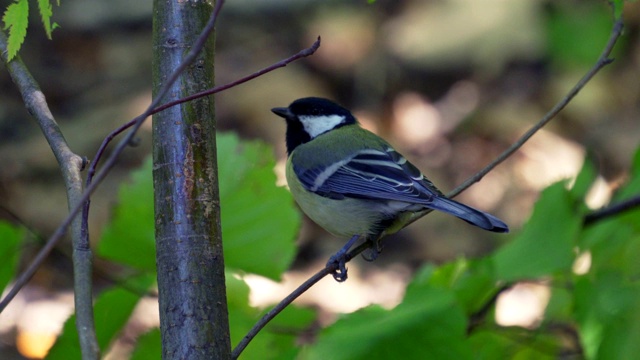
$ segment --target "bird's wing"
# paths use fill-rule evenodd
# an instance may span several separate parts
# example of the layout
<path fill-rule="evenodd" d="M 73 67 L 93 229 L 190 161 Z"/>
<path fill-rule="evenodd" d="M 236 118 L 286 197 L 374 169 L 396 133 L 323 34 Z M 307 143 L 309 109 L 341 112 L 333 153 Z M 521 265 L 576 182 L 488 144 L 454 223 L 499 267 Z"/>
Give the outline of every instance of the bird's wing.
<path fill-rule="evenodd" d="M 392 148 L 387 148 L 383 150 L 373 149 L 360 150 L 351 157 L 324 167 L 319 167 L 304 169 L 294 166 L 294 170 L 304 187 L 308 190 L 323 196 L 336 199 L 351 198 L 358 198 L 384 200 L 394 200 L 427 205 L 432 202 L 434 197 L 443 195 L 422 175 L 420 171 Z"/>

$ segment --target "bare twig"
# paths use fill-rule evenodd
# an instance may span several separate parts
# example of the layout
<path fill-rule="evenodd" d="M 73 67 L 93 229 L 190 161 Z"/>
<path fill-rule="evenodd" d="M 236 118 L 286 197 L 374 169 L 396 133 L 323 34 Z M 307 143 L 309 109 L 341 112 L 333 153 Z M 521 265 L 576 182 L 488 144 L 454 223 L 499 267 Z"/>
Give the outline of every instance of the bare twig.
<path fill-rule="evenodd" d="M 281 301 L 260 319 L 237 345 L 232 352 L 232 359 L 237 359 L 238 357 L 250 342 L 267 323 L 283 310 L 297 298 L 323 278 L 332 273 L 337 269 L 337 263 L 335 263 L 330 266 L 325 267 L 312 276 Z"/>
<path fill-rule="evenodd" d="M 149 114 L 152 115 L 166 109 L 180 104 L 223 91 L 241 84 L 277 69 L 286 66 L 290 63 L 313 54 L 319 47 L 321 43 L 320 35 L 315 42 L 308 48 L 304 49 L 290 57 L 269 66 L 247 76 L 224 85 L 214 87 L 208 90 L 164 104 L 153 109 Z M 97 166 L 109 143 L 118 135 L 135 124 L 135 119 L 112 131 L 103 141 L 96 154 L 89 168 L 87 179 L 87 185 L 91 182 Z M 88 217 L 88 213 L 83 215 Z"/>
<path fill-rule="evenodd" d="M 614 22 L 610 37 L 606 45 L 596 63 L 578 82 L 543 118 L 524 134 L 520 138 L 493 161 L 480 171 L 468 179 L 448 194 L 449 197 L 455 197 L 473 184 L 480 181 L 484 176 L 518 150 L 529 139 L 557 115 L 581 90 L 601 69 L 614 61 L 609 57 L 614 46 L 622 33 L 623 27 L 623 22 L 621 17 Z"/>
<path fill-rule="evenodd" d="M 0 312 L 4 309 L 15 296 L 20 289 L 29 281 L 35 272 L 53 248 L 65 233 L 90 196 L 115 165 L 120 155 L 129 144 L 144 121 L 151 113 L 153 109 L 159 105 L 162 99 L 184 70 L 193 61 L 204 45 L 208 37 L 214 29 L 215 23 L 224 3 L 224 0 L 218 0 L 207 24 L 180 66 L 172 73 L 158 93 L 156 97 L 149 106 L 142 114 L 135 118 L 131 129 L 127 135 L 119 142 L 112 153 L 106 161 L 103 167 L 95 176 L 92 183 L 88 186 L 71 209 L 68 216 L 59 226 L 47 241 L 46 245 L 44 246 L 31 263 L 17 279 L 12 288 L 0 302 Z"/>
<path fill-rule="evenodd" d="M 463 183 L 447 195 L 449 197 L 455 197 L 476 182 L 480 181 L 485 175 L 520 148 L 523 144 L 560 112 L 591 79 L 595 74 L 605 66 L 612 62 L 609 56 L 615 44 L 622 33 L 623 23 L 621 19 L 617 19 L 614 24 L 611 35 L 603 51 L 595 64 L 563 99 L 556 104 L 545 116 L 511 146 L 484 168 Z M 316 283 L 324 277 L 336 270 L 335 264 L 328 264 L 326 267 L 318 272 L 296 289 L 260 319 L 236 347 L 232 353 L 233 358 L 237 358 L 244 349 L 258 332 L 281 311 L 311 286 Z M 346 263 L 371 246 L 366 242 L 348 252 L 346 259 Z"/>

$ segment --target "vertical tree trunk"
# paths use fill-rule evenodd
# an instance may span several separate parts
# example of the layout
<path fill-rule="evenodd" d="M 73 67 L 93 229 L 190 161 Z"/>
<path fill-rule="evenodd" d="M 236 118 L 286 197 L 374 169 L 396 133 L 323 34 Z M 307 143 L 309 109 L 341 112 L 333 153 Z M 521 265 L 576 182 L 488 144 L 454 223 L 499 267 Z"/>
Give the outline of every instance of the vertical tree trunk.
<path fill-rule="evenodd" d="M 208 97 L 171 108 L 153 116 L 153 143 L 156 237 L 160 316 L 163 359 L 230 359 L 230 345 L 220 224 L 214 109 L 213 98 Z M 213 7 L 205 1 L 176 1 L 154 0 L 153 49 L 153 82 L 154 94 L 164 82 L 167 76 L 179 65 L 210 16 Z M 164 102 L 177 99 L 214 86 L 214 38 L 210 37 L 204 49 L 173 86 Z"/>

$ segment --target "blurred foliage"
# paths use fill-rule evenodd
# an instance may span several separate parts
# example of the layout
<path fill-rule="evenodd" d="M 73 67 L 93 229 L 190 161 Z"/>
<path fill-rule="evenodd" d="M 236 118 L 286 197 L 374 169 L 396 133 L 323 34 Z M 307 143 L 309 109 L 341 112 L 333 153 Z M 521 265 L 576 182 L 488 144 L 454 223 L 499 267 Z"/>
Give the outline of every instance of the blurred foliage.
<path fill-rule="evenodd" d="M 520 234 L 492 255 L 474 260 L 462 259 L 437 267 L 428 264 L 414 277 L 401 304 L 389 311 L 372 306 L 344 316 L 334 324 L 322 330 L 317 342 L 306 349 L 302 358 L 375 359 L 404 358 L 473 359 L 556 359 L 565 356 L 583 357 L 590 359 L 632 359 L 640 350 L 637 338 L 640 334 L 640 267 L 636 260 L 640 255 L 640 211 L 636 210 L 617 215 L 588 226 L 582 226 L 586 210 L 584 198 L 595 177 L 593 165 L 587 161 L 573 186 L 568 190 L 564 181 L 552 185 L 544 190 L 535 206 L 533 215 Z M 502 327 L 487 317 L 466 336 L 465 331 L 482 306 L 490 303 L 493 296 L 507 280 L 512 284 L 519 281 L 542 281 L 551 283 L 552 297 L 542 322 L 536 328 Z M 618 192 L 616 199 L 620 201 L 639 194 L 640 173 L 636 154 L 634 176 Z M 587 273 L 579 274 L 572 271 L 572 266 L 580 255 L 589 253 L 593 260 Z"/>
<path fill-rule="evenodd" d="M 440 359 L 555 359 L 564 355 L 583 357 L 590 359 L 622 359 L 640 351 L 640 344 L 635 340 L 640 334 L 640 266 L 636 260 L 640 254 L 640 210 L 630 211 L 601 220 L 592 225 L 582 225 L 587 210 L 584 199 L 596 175 L 593 164 L 587 159 L 571 189 L 565 180 L 554 184 L 543 191 L 525 228 L 494 254 L 473 260 L 463 258 L 439 266 L 427 265 L 415 274 L 401 303 L 391 310 L 370 306 L 349 314 L 342 315 L 339 320 L 319 331 L 314 343 L 300 347 L 295 340 L 313 326 L 316 316 L 314 311 L 290 306 L 259 334 L 242 355 L 242 359 L 387 359 L 401 357 L 405 359 L 435 358 Z M 519 281 L 542 281 L 551 284 L 552 296 L 542 320 L 536 328 L 502 327 L 490 318 L 491 312 L 486 311 L 505 284 L 514 284 Z M 139 268 L 147 273 L 101 294 L 96 301 L 96 327 L 102 348 L 106 349 L 125 324 L 135 305 L 156 276 L 145 265 Z M 238 262 L 227 277 L 227 292 L 233 345 L 243 336 L 264 312 L 249 305 L 249 289 L 242 279 L 231 273 L 251 273 Z M 269 153 L 252 151 L 265 145 L 238 141 L 233 135 L 221 135 L 219 154 L 233 154 L 239 167 L 256 168 L 242 173 L 249 174 L 271 171 L 273 165 Z M 77 336 L 73 317 L 67 321 L 63 333 L 49 355 L 51 359 L 78 358 Z M 150 186 L 149 163 L 133 176 L 134 182 L 122 187 L 120 209 L 145 200 L 141 185 Z M 140 337 L 133 359 L 149 359 L 159 353 L 159 332 L 154 330 Z M 640 148 L 634 159 L 633 175 L 615 196 L 617 202 L 640 193 Z M 238 182 L 262 194 L 274 191 L 290 204 L 291 198 L 276 188 L 272 176 L 267 184 L 254 175 L 245 180 L 241 175 Z M 281 275 L 288 267 L 261 253 L 244 249 L 242 255 L 276 269 Z M 132 267 L 131 254 L 117 254 L 117 246 L 104 246 L 100 249 L 110 249 L 103 255 Z M 593 261 L 587 272 L 578 274 L 571 269 L 577 258 L 587 252 Z M 153 263 L 153 249 L 135 254 L 142 264 Z M 274 251 L 291 252 L 291 240 L 270 244 Z M 123 221 L 122 216 L 140 217 L 132 212 L 117 212 L 113 222 Z M 117 241 L 119 231 L 112 227 L 114 234 L 103 237 L 103 242 Z M 294 216 L 281 223 L 296 228 L 299 217 Z M 243 238 L 239 231 L 225 239 L 225 244 Z M 233 192 L 225 195 L 227 203 L 235 202 Z M 225 216 L 244 217 L 246 212 L 240 211 Z M 267 157 L 260 161 L 253 161 L 259 152 Z M 279 229 L 266 227 L 265 231 L 278 233 Z M 130 247 L 121 245 L 121 252 L 128 253 Z M 146 207 L 152 208 L 152 202 L 146 197 Z M 267 219 L 272 215 L 266 212 L 261 215 Z M 225 182 L 233 177 L 220 176 Z"/>
<path fill-rule="evenodd" d="M 587 68 L 593 65 L 593 61 L 599 56 L 601 49 L 593 44 L 605 44 L 609 36 L 612 20 L 611 13 L 602 10 L 604 4 L 590 0 L 578 6 L 570 2 L 552 2 L 548 4 L 548 10 L 546 18 L 547 44 L 549 54 L 555 65 L 563 69 L 580 69 Z M 616 47 L 616 52 L 620 52 L 624 47 L 624 37 Z M 611 57 L 616 57 L 614 52 Z"/>

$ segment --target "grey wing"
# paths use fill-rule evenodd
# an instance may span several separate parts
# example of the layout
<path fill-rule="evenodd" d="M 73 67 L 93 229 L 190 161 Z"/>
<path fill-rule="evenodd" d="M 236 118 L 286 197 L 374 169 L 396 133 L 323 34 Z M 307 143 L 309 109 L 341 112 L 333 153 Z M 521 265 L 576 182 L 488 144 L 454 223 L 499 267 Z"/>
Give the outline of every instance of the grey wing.
<path fill-rule="evenodd" d="M 442 195 L 416 168 L 394 150 L 390 148 L 385 151 L 373 149 L 362 150 L 345 160 L 325 167 L 304 170 L 294 167 L 295 172 L 306 189 L 326 197 L 337 199 L 348 197 L 355 198 L 382 200 L 392 200 L 427 205 L 431 203 L 434 197 Z"/>

